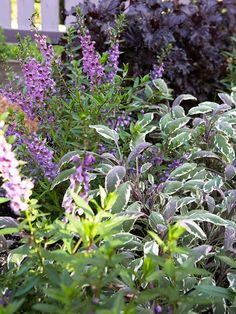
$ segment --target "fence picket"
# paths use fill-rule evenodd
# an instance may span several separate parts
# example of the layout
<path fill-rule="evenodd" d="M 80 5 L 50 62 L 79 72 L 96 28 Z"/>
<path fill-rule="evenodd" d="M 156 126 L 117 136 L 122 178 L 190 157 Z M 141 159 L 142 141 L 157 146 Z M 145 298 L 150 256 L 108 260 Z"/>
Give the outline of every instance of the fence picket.
<path fill-rule="evenodd" d="M 58 31 L 59 23 L 59 0 L 41 0 L 41 18 L 42 30 L 53 31 Z"/>
<path fill-rule="evenodd" d="M 11 28 L 11 5 L 10 0 L 1 0 L 0 15 L 0 26 L 6 28 Z"/>
<path fill-rule="evenodd" d="M 30 29 L 30 23 L 29 19 L 32 15 L 34 12 L 34 0 L 17 0 L 18 21 L 18 28 L 27 30 Z"/>

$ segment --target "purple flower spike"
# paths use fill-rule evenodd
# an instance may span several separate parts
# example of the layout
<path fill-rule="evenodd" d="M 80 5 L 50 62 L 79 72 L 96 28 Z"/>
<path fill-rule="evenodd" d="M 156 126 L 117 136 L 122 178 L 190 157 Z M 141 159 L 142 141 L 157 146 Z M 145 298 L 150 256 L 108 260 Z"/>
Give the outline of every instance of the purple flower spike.
<path fill-rule="evenodd" d="M 115 76 L 118 70 L 119 49 L 119 43 L 116 43 L 114 46 L 109 49 L 108 54 L 108 58 L 107 62 L 106 69 L 108 69 L 108 72 L 106 76 L 106 81 L 109 82 L 113 82 Z"/>
<path fill-rule="evenodd" d="M 70 194 L 70 191 L 77 192 L 80 190 L 80 196 L 85 199 L 87 199 L 90 188 L 89 177 L 88 171 L 91 170 L 91 166 L 95 161 L 95 157 L 90 154 L 86 154 L 84 160 L 81 160 L 79 156 L 74 156 L 73 158 L 73 162 L 75 162 L 77 168 L 76 169 L 75 173 L 70 176 L 70 185 L 65 194 L 63 199 L 62 206 L 65 209 L 66 213 L 70 213 L 74 212 L 75 208 L 75 204 L 74 203 L 73 198 Z M 81 211 L 79 211 L 79 215 L 80 214 L 84 213 Z"/>
<path fill-rule="evenodd" d="M 29 153 L 32 157 L 37 163 L 44 173 L 45 176 L 51 181 L 56 177 L 58 172 L 58 168 L 56 164 L 54 163 L 53 162 L 53 151 L 49 149 L 46 145 L 46 140 L 40 140 L 36 135 L 32 135 L 34 136 L 24 139 L 24 142 Z"/>
<path fill-rule="evenodd" d="M 151 80 L 157 79 L 158 78 L 162 78 L 164 71 L 164 65 L 162 62 L 159 68 L 157 65 L 153 65 L 153 69 L 150 74 L 151 78 Z"/>
<path fill-rule="evenodd" d="M 87 76 L 90 81 L 91 85 L 91 89 L 92 89 L 97 85 L 101 85 L 103 76 L 104 76 L 104 70 L 99 60 L 99 58 L 95 50 L 94 42 L 91 40 L 91 36 L 87 33 L 86 35 L 81 35 L 81 31 L 78 31 L 78 33 L 81 44 L 83 59 L 83 70 L 86 75 L 87 73 Z"/>

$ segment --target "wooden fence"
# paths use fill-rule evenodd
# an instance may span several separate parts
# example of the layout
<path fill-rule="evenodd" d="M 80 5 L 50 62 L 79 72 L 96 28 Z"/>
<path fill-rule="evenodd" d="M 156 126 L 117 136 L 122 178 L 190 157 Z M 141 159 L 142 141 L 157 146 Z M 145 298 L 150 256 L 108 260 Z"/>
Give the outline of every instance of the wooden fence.
<path fill-rule="evenodd" d="M 29 19 L 35 11 L 35 0 L 0 0 L 0 25 L 4 30 L 8 42 L 16 42 L 16 33 L 20 32 L 22 36 L 29 35 L 33 35 L 30 31 L 30 23 Z M 42 32 L 50 37 L 55 41 L 61 36 L 62 29 L 59 28 L 59 12 L 60 14 L 59 1 L 61 0 L 40 0 L 40 7 L 41 15 L 40 28 L 41 32 Z M 85 0 L 64 0 L 65 6 L 65 10 L 69 11 L 73 7 L 71 6 L 75 6 L 84 1 Z M 16 2 L 17 8 L 16 12 L 17 22 L 16 27 L 13 27 L 12 18 L 12 13 L 11 7 L 14 1 Z M 65 21 L 65 29 L 73 21 L 73 16 L 68 16 Z M 188 3 L 190 0 L 180 0 L 184 3 Z M 100 0 L 91 0 L 96 3 Z"/>

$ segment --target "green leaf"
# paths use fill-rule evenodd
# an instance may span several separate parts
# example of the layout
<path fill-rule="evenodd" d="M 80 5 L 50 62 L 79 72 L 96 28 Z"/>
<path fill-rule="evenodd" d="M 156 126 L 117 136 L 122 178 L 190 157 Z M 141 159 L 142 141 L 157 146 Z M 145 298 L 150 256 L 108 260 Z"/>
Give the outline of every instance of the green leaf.
<path fill-rule="evenodd" d="M 13 234 L 19 232 L 19 229 L 18 228 L 10 227 L 11 228 L 6 228 L 0 229 L 0 235 L 2 235 Z"/>
<path fill-rule="evenodd" d="M 74 156 L 79 155 L 79 151 L 75 151 L 77 150 L 73 151 L 72 151 L 65 154 L 61 159 L 58 165 L 60 169 L 64 164 L 65 164 L 70 162 Z"/>
<path fill-rule="evenodd" d="M 150 124 L 154 117 L 154 114 L 152 113 L 147 113 L 143 115 L 141 120 L 138 120 L 138 124 L 144 128 L 145 127 Z"/>
<path fill-rule="evenodd" d="M 182 101 L 187 100 L 196 100 L 198 99 L 190 94 L 182 94 L 178 96 L 174 101 L 172 105 L 173 110 L 175 108 L 173 107 L 179 106 Z"/>
<path fill-rule="evenodd" d="M 61 309 L 59 308 L 55 305 L 49 304 L 45 304 L 40 303 L 33 305 L 33 309 L 42 313 L 54 313 L 58 314 Z"/>
<path fill-rule="evenodd" d="M 230 301 L 232 301 L 233 297 L 234 294 L 229 291 L 228 289 L 216 286 L 206 285 L 201 285 L 201 284 L 195 287 L 196 291 L 200 292 L 209 296 L 210 297 L 216 298 L 222 300 L 222 299 L 226 299 Z"/>
<path fill-rule="evenodd" d="M 203 210 L 194 210 L 192 211 L 186 215 L 182 216 L 183 215 L 176 216 L 172 219 L 177 220 L 179 220 L 190 219 L 194 221 L 207 222 L 211 223 L 216 225 L 225 226 L 225 227 L 230 226 L 236 229 L 236 223 L 235 223 L 232 221 L 226 220 L 217 215 L 211 213 Z"/>
<path fill-rule="evenodd" d="M 183 117 L 176 119 L 173 121 L 168 123 L 165 128 L 165 133 L 169 135 L 173 133 L 182 128 L 189 122 L 190 118 L 186 117 Z"/>
<path fill-rule="evenodd" d="M 233 137 L 235 133 L 233 128 L 232 124 L 229 123 L 225 121 L 220 121 L 216 124 L 216 128 L 220 131 L 224 133 L 227 137 Z"/>
<path fill-rule="evenodd" d="M 136 160 L 137 157 L 145 150 L 149 147 L 153 145 L 152 144 L 147 142 L 144 142 L 134 147 L 128 157 L 128 163 L 130 163 L 132 161 Z"/>
<path fill-rule="evenodd" d="M 67 169 L 59 173 L 53 181 L 51 186 L 50 190 L 52 190 L 58 185 L 62 182 L 63 182 L 69 179 L 71 175 L 75 173 L 76 169 L 74 166 L 73 168 L 69 169 Z"/>
<path fill-rule="evenodd" d="M 168 181 L 166 184 L 164 192 L 170 195 L 171 195 L 177 192 L 178 190 L 182 188 L 183 184 L 182 182 L 176 181 Z"/>
<path fill-rule="evenodd" d="M 148 99 L 152 97 L 153 95 L 153 91 L 151 87 L 147 84 L 145 87 L 145 95 L 146 95 Z"/>
<path fill-rule="evenodd" d="M 105 138 L 109 140 L 111 140 L 115 142 L 116 143 L 118 143 L 119 137 L 118 133 L 117 132 L 113 130 L 108 128 L 108 127 L 101 125 L 90 125 L 90 128 L 94 128 L 97 132 Z"/>
<path fill-rule="evenodd" d="M 216 134 L 214 137 L 214 144 L 216 149 L 222 153 L 223 157 L 226 162 L 231 163 L 234 161 L 235 157 L 235 152 L 232 146 L 228 141 L 228 138 L 220 134 Z"/>
<path fill-rule="evenodd" d="M 189 115 L 202 114 L 208 113 L 213 111 L 213 109 L 207 106 L 202 106 L 204 105 L 197 107 L 195 107 L 191 108 L 188 113 Z"/>
<path fill-rule="evenodd" d="M 159 90 L 165 95 L 169 96 L 170 94 L 169 90 L 167 85 L 163 79 L 156 79 L 152 81 L 155 87 Z"/>
<path fill-rule="evenodd" d="M 230 289 L 234 292 L 236 292 L 236 275 L 232 273 L 228 273 L 227 276 L 228 282 L 229 280 L 229 285 Z"/>
<path fill-rule="evenodd" d="M 196 163 L 186 163 L 176 168 L 173 172 L 172 170 L 171 175 L 170 173 L 171 178 L 183 178 L 187 179 L 192 172 L 196 169 L 197 165 Z"/>
<path fill-rule="evenodd" d="M 92 209 L 91 208 L 84 199 L 72 191 L 70 191 L 71 196 L 72 194 L 73 199 L 78 207 L 83 209 L 86 214 L 91 217 L 95 216 L 94 215 L 94 213 Z"/>
<path fill-rule="evenodd" d="M 114 166 L 108 173 L 105 179 L 105 185 L 106 189 L 108 192 L 112 192 L 117 189 L 120 184 L 122 180 L 125 176 L 126 175 L 126 171 L 125 167 L 121 166 Z"/>
<path fill-rule="evenodd" d="M 3 216 L 4 217 L 0 217 L 0 228 L 11 228 L 18 227 L 18 224 L 16 220 L 11 217 Z"/>
<path fill-rule="evenodd" d="M 222 187 L 224 183 L 221 176 L 215 176 L 214 178 L 205 183 L 203 187 L 203 191 L 206 193 L 210 193 L 217 188 L 218 188 Z"/>
<path fill-rule="evenodd" d="M 140 171 L 141 173 L 145 173 L 147 171 L 152 167 L 152 163 L 148 162 L 146 163 L 144 163 L 141 167 Z"/>
<path fill-rule="evenodd" d="M 116 191 L 117 194 L 117 198 L 114 204 L 111 209 L 111 212 L 114 213 L 118 213 L 124 210 L 125 206 L 127 205 L 130 198 L 131 186 L 129 182 L 124 182 L 126 183 L 121 184 Z"/>
<path fill-rule="evenodd" d="M 34 277 L 27 278 L 29 279 L 21 285 L 19 289 L 17 289 L 16 293 L 13 295 L 16 297 L 22 296 L 24 295 L 32 289 L 39 283 L 40 279 L 40 277 L 36 276 Z"/>
<path fill-rule="evenodd" d="M 9 199 L 4 197 L 0 197 L 0 204 L 4 203 L 9 201 Z"/>
<path fill-rule="evenodd" d="M 207 239 L 206 235 L 202 229 L 193 221 L 192 220 L 188 220 L 184 219 L 185 220 L 181 220 L 180 225 L 184 227 L 185 228 L 187 232 L 200 239 L 205 240 Z"/>
<path fill-rule="evenodd" d="M 169 143 L 172 147 L 176 148 L 186 143 L 191 139 L 192 135 L 191 130 L 187 130 L 185 131 L 180 133 L 175 136 L 170 139 Z"/>

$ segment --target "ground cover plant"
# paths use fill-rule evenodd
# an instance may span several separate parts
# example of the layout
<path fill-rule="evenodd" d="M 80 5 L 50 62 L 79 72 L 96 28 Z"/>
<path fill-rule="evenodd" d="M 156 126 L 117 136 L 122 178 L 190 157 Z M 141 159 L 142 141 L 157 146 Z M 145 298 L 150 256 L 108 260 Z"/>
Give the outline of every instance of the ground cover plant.
<path fill-rule="evenodd" d="M 160 76 L 163 69 L 156 68 L 142 76 L 130 77 L 128 66 L 119 67 L 120 41 L 124 16 L 118 17 L 110 34 L 108 51 L 99 55 L 81 14 L 78 12 L 79 30 L 70 29 L 64 53 L 70 62 L 62 63 L 45 36 L 34 35 L 38 51 L 33 57 L 26 53 L 21 53 L 22 77 L 11 80 L 0 92 L 0 173 L 1 177 L 0 202 L 0 313 L 84 313 L 113 314 L 125 313 L 235 313 L 236 287 L 235 239 L 236 235 L 235 211 L 236 203 L 235 126 L 236 122 L 236 89 L 232 88 L 231 93 L 218 93 L 216 102 L 199 100 L 190 94 L 182 94 L 174 98 L 172 91 Z M 74 36 L 78 36 L 80 57 L 76 58 L 70 43 Z M 21 41 L 21 51 L 25 52 L 25 43 Z"/>

